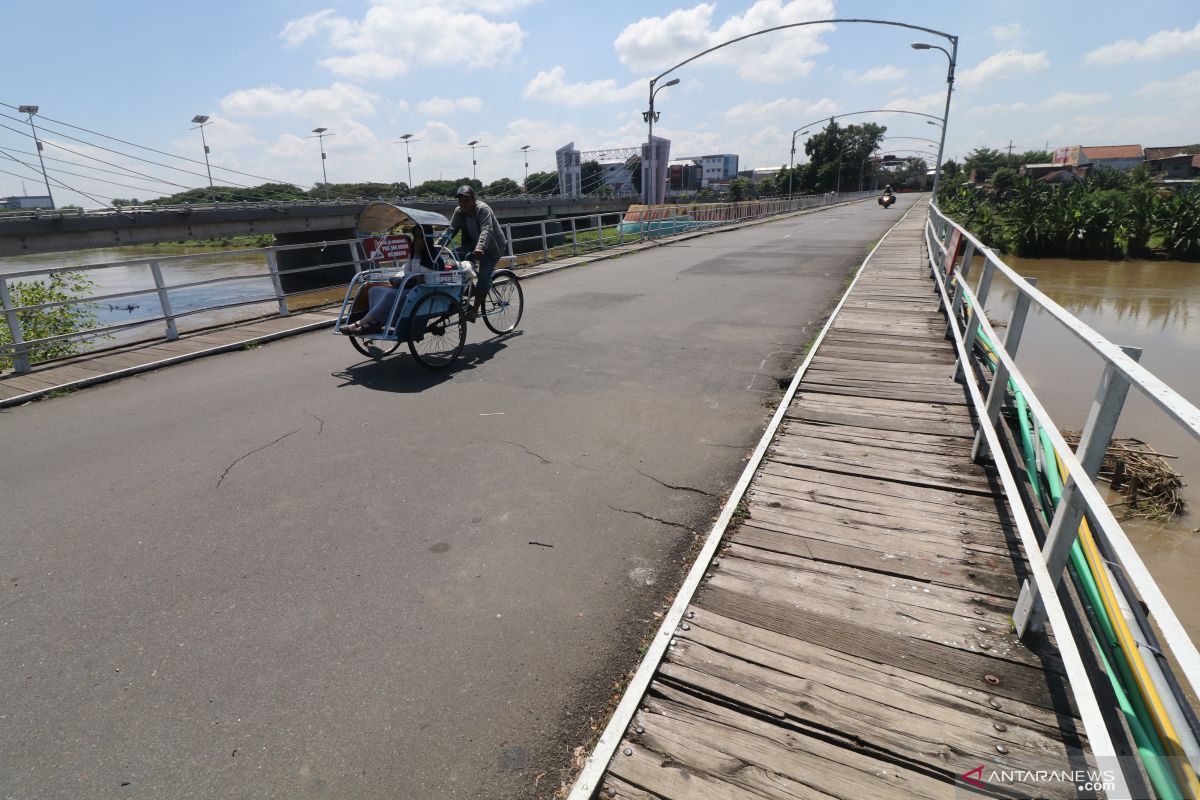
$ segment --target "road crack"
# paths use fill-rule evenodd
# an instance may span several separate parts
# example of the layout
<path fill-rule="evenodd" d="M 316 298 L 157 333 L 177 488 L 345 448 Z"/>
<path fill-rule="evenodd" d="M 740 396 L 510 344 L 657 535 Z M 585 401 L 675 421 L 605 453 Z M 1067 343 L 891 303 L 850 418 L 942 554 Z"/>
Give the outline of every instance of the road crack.
<path fill-rule="evenodd" d="M 609 505 L 608 507 L 615 511 L 635 515 L 643 518 L 652 521 L 665 525 L 679 528 L 683 530 L 691 531 L 690 526 L 679 523 L 661 519 L 638 511 L 624 509 Z"/>
<path fill-rule="evenodd" d="M 318 421 L 320 425 L 318 433 L 318 437 L 322 435 L 325 422 L 323 419 L 311 413 L 304 409 L 302 409 L 302 412 L 307 415 Z"/>
<path fill-rule="evenodd" d="M 706 491 L 686 486 L 672 485 L 661 480 L 640 470 L 635 467 L 635 471 L 644 476 L 669 489 L 680 491 L 686 491 L 695 493 L 712 498 L 716 496 Z"/>
<path fill-rule="evenodd" d="M 217 488 L 219 488 L 225 478 L 232 469 L 235 466 L 243 460 L 254 454 L 274 445 L 299 431 L 297 429 L 281 436 L 275 440 L 251 451 L 234 460 L 225 470 L 217 481 Z"/>
<path fill-rule="evenodd" d="M 552 463 L 551 461 L 536 453 L 530 450 L 526 447 L 520 444 L 504 440 L 503 443 L 522 449 L 527 453 L 539 459 L 544 464 L 548 465 Z"/>

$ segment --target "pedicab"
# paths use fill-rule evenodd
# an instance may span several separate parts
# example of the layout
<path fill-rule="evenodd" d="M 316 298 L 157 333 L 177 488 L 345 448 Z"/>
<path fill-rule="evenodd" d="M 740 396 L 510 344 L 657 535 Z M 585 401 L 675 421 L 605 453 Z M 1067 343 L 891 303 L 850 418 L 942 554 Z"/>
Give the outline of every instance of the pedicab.
<path fill-rule="evenodd" d="M 469 308 L 478 289 L 477 277 L 471 262 L 454 251 L 445 236 L 450 221 L 439 213 L 374 201 L 359 214 L 356 228 L 366 257 L 365 265 L 352 279 L 339 313 L 334 333 L 346 336 L 359 354 L 380 361 L 406 342 L 413 358 L 423 367 L 434 369 L 446 368 L 458 358 L 465 344 Z M 479 317 L 496 336 L 514 331 L 523 314 L 523 293 L 518 277 L 509 269 L 495 269 Z M 374 306 L 385 319 L 372 319 L 368 325 L 359 324 Z M 421 257 L 422 247 L 430 256 Z"/>

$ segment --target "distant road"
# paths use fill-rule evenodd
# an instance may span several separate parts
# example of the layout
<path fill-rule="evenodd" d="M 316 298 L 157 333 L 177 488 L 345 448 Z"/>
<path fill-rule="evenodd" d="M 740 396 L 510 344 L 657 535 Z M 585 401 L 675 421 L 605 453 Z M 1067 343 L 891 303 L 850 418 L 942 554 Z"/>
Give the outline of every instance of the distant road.
<path fill-rule="evenodd" d="M 462 367 L 436 376 L 399 354 L 381 363 L 363 362 L 347 342 L 324 331 L 202 360 L 0 413 L 0 580 L 0 798 L 529 798 L 550 795 L 575 747 L 587 741 L 616 680 L 637 662 L 637 647 L 677 583 L 695 530 L 703 534 L 741 469 L 802 349 L 869 248 L 917 197 L 903 194 L 889 212 L 870 201 L 697 239 L 531 280 L 520 334 L 496 341 L 472 325 Z"/>

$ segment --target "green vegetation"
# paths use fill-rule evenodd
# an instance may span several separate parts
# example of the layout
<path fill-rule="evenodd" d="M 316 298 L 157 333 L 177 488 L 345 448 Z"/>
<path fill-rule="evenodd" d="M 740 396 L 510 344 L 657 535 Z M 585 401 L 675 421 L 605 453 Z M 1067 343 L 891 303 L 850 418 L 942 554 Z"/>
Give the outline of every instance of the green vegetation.
<path fill-rule="evenodd" d="M 1111 259 L 1160 257 L 1192 261 L 1200 260 L 1200 193 L 1157 189 L 1145 167 L 1125 172 L 1100 167 L 1079 181 L 1059 186 L 1012 174 L 1006 166 L 996 167 L 990 182 L 982 186 L 969 182 L 965 171 L 945 180 L 939 188 L 939 206 L 991 247 L 1025 257 L 1051 257 L 1093 259 Z"/>
<path fill-rule="evenodd" d="M 873 153 L 879 149 L 887 127 L 872 123 L 852 124 L 844 127 L 831 120 L 825 128 L 808 137 L 804 144 L 804 150 L 809 162 L 791 168 L 783 167 L 773 180 L 761 180 L 757 188 L 760 194 L 787 194 L 790 188 L 793 193 L 808 193 L 833 190 L 840 184 L 844 189 L 857 188 L 861 173 L 865 185 L 870 185 L 876 174 L 876 165 L 870 160 Z M 884 162 L 889 168 L 878 170 L 882 180 L 895 183 L 915 172 L 924 177 L 924 168 L 908 162 L 920 160 L 898 159 L 892 162 Z"/>
<path fill-rule="evenodd" d="M 69 304 L 45 309 L 23 311 L 16 313 L 22 328 L 23 337 L 26 341 L 81 332 L 97 326 L 97 315 L 88 304 Z M 73 300 L 88 296 L 95 283 L 79 271 L 50 274 L 45 281 L 14 281 L 9 287 L 14 306 L 20 307 Z M 75 354 L 82 350 L 79 339 L 65 339 L 45 344 L 31 345 L 29 349 L 30 361 L 34 363 Z M 13 369 L 12 351 L 6 351 L 0 355 L 0 369 Z M 7 325 L 0 325 L 0 345 L 12 344 L 12 337 Z"/>

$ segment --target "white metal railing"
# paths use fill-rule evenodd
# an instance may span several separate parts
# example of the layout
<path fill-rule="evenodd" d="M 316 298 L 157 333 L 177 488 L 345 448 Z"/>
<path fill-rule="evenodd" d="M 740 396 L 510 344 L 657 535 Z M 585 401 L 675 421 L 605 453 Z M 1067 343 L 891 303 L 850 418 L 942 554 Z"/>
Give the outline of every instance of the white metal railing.
<path fill-rule="evenodd" d="M 11 357 L 14 371 L 21 374 L 31 369 L 31 355 L 39 348 L 69 340 L 94 341 L 118 332 L 160 324 L 168 341 L 179 337 L 178 320 L 189 316 L 276 301 L 279 315 L 288 316 L 288 298 L 346 286 L 344 282 L 284 293 L 278 261 L 279 252 L 352 246 L 351 260 L 286 270 L 284 274 L 290 276 L 354 265 L 357 272 L 366 259 L 358 238 L 332 241 L 136 259 L 99 264 L 34 269 L 0 275 L 0 305 L 10 336 L 10 343 L 0 344 L 0 357 Z M 621 226 L 626 212 L 603 213 L 503 224 L 508 241 L 509 260 L 532 254 L 545 262 L 556 257 L 598 250 L 633 242 L 656 239 L 706 227 L 724 225 L 873 196 L 871 191 L 718 204 L 650 206 L 665 215 L 632 232 Z M 135 289 L 30 305 L 14 305 L 10 282 L 24 278 L 45 277 L 60 273 L 89 273 L 146 265 L 152 282 Z M 103 303 L 152 294 L 157 296 L 160 314 L 63 334 L 26 339 L 20 315 L 64 307 Z M 210 304 L 184 311 L 176 310 L 171 294 L 211 285 L 270 279 L 271 295 L 247 300 Z M 170 285 L 164 281 L 163 265 L 228 257 L 262 258 L 263 270 Z M 533 230 L 532 235 L 514 236 L 514 230 Z"/>
<path fill-rule="evenodd" d="M 1193 692 L 1200 695 L 1200 654 L 1094 483 L 1130 386 L 1140 391 L 1195 439 L 1200 439 L 1200 410 L 1136 362 L 1141 351 L 1117 346 L 1065 310 L 1001 260 L 991 249 L 932 205 L 924 227 L 929 263 L 949 319 L 947 335 L 955 340 L 961 373 L 980 421 L 972 456 L 989 450 L 1004 484 L 1034 579 L 1024 584 L 1012 616 L 1020 636 L 1038 632 L 1048 620 L 1064 660 L 1095 755 L 1112 756 L 1111 745 L 1080 655 L 1089 645 L 1073 639 L 1057 593 L 1081 522 L 1087 520 L 1122 594 L 1130 616 L 1141 653 L 1192 769 L 1200 772 L 1200 755 L 1194 714 L 1175 679 L 1168 655 L 1159 648 L 1149 620 L 1160 629 L 1170 654 Z M 1014 361 L 1030 305 L 1035 306 L 1081 341 L 1105 367 L 1077 448 L 1073 452 Z M 1043 542 L 1039 543 L 1001 445 L 997 427 L 1010 382 L 1021 392 L 1034 418 L 1048 436 L 1055 452 L 1069 474 Z M 1018 293 L 1002 342 L 986 317 L 986 304 L 994 276 L 1007 277 Z M 998 363 L 985 401 L 976 377 L 984 372 L 974 359 L 974 345 L 980 333 L 988 339 Z M 1142 601 L 1146 613 L 1131 611 Z"/>

